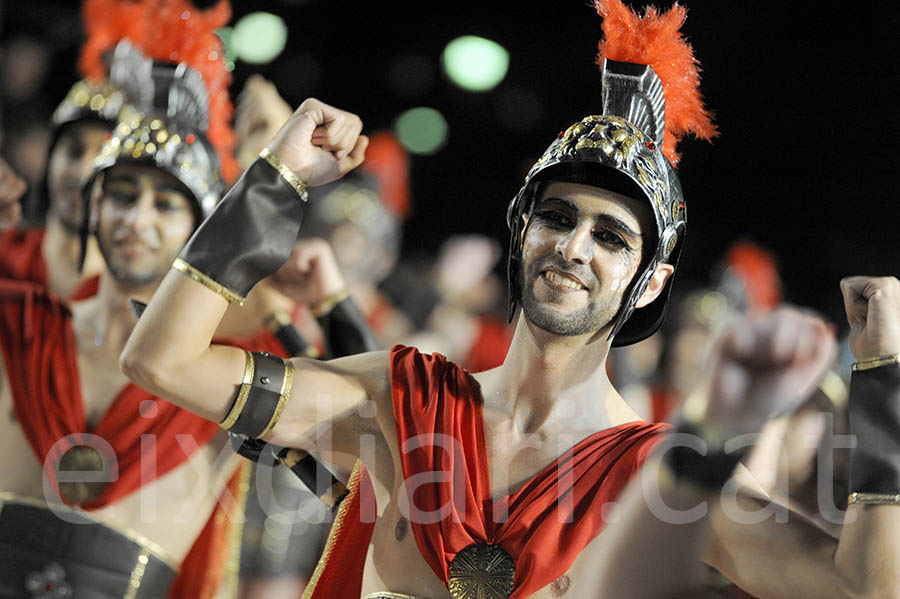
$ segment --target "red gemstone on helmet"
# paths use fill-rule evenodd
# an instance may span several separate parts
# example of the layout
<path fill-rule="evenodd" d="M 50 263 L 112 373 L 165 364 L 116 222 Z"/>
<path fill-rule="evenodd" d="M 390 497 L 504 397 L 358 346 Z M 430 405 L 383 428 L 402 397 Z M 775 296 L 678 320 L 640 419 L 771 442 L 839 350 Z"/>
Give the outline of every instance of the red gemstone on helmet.
<path fill-rule="evenodd" d="M 656 146 L 654 142 L 650 141 L 645 144 L 647 148 L 651 150 L 652 151 L 656 149 Z"/>
<path fill-rule="evenodd" d="M 558 137 L 563 137 L 565 135 L 565 131 L 561 130 L 562 131 L 559 131 Z"/>
<path fill-rule="evenodd" d="M 196 139 L 194 134 L 190 133 L 192 134 L 188 134 L 185 138 L 186 143 L 190 144 L 194 143 Z"/>

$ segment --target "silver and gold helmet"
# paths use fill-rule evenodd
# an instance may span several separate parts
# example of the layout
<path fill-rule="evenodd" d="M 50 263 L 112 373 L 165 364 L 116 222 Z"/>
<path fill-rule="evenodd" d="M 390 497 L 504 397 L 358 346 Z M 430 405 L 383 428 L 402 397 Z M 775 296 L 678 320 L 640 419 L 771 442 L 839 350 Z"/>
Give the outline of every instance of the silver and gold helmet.
<path fill-rule="evenodd" d="M 226 189 L 217 152 L 206 137 L 209 104 L 206 86 L 200 74 L 183 63 L 176 64 L 153 61 L 126 40 L 116 46 L 110 68 L 110 82 L 124 93 L 128 100 L 110 137 L 104 144 L 94 164 L 93 172 L 82 185 L 81 261 L 83 261 L 90 232 L 90 204 L 91 191 L 98 176 L 114 165 L 124 163 L 151 166 L 171 174 L 190 191 L 197 226 L 212 212 Z"/>
<path fill-rule="evenodd" d="M 184 184 L 193 196 L 198 225 L 213 209 L 225 191 L 218 155 L 207 137 L 209 99 L 202 75 L 182 63 L 177 64 L 159 62 L 145 56 L 127 41 L 122 41 L 115 49 L 110 70 L 110 81 L 127 95 L 130 105 L 122 113 L 109 140 L 105 143 L 95 163 L 94 176 L 116 164 L 125 162 L 153 166 L 167 172 Z"/>
<path fill-rule="evenodd" d="M 663 320 L 671 282 L 656 301 L 642 308 L 634 307 L 659 263 L 677 264 L 686 228 L 686 211 L 681 187 L 673 167 L 662 151 L 665 128 L 665 101 L 662 82 L 650 66 L 606 59 L 602 66 L 602 114 L 583 118 L 559 135 L 530 170 L 521 189 L 508 206 L 507 223 L 510 230 L 509 277 L 509 318 L 513 316 L 521 293 L 519 280 L 522 245 L 522 215 L 530 215 L 534 209 L 538 182 L 550 180 L 582 183 L 606 189 L 648 202 L 656 224 L 655 231 L 645 241 L 641 268 L 627 290 L 610 332 L 613 346 L 624 346 L 646 338 L 658 329 Z"/>

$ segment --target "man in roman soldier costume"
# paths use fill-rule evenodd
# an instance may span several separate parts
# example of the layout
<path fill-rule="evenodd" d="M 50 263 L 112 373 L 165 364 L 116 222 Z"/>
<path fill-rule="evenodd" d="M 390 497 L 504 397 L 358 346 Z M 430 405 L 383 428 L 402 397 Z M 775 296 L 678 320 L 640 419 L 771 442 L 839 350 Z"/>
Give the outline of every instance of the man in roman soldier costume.
<path fill-rule="evenodd" d="M 608 509 L 670 427 L 642 422 L 611 386 L 604 367 L 609 348 L 642 340 L 659 328 L 686 228 L 684 199 L 675 170 L 674 142 L 687 131 L 706 137 L 715 132 L 699 98 L 695 60 L 678 31 L 686 13 L 678 5 L 662 16 L 652 9 L 641 19 L 616 0 L 599 1 L 606 38 L 601 50 L 603 94 L 599 114 L 587 117 L 562 132 L 528 174 L 525 184 L 509 205 L 511 318 L 517 319 L 514 339 L 502 366 L 473 375 L 442 357 L 403 346 L 322 363 L 300 358 L 284 360 L 210 343 L 229 302 L 240 301 L 257 283 L 281 267 L 290 254 L 306 208 L 307 188 L 334 181 L 362 162 L 367 144 L 359 117 L 313 99 L 304 102 L 188 242 L 134 330 L 120 361 L 124 372 L 137 383 L 235 433 L 282 446 L 310 446 L 360 457 L 371 475 L 378 511 L 351 491 L 307 596 L 336 598 L 605 597 L 604 581 L 595 579 L 597 566 L 608 558 L 617 524 Z M 706 416 L 686 415 L 677 432 L 701 433 L 711 440 L 758 431 L 770 413 L 795 407 L 822 374 L 834 351 L 831 333 L 819 318 L 794 310 L 736 324 L 715 356 Z M 714 515 L 714 548 L 704 557 L 734 580 L 760 596 L 849 595 L 863 577 L 877 588 L 897 589 L 892 568 L 879 568 L 869 552 L 835 552 L 838 541 L 795 520 L 781 526 L 768 519 L 750 528 Z M 740 456 L 718 444 L 708 456 L 676 448 L 667 452 L 668 472 L 678 481 L 721 487 L 737 468 Z M 890 546 L 876 525 L 897 519 L 892 506 L 866 506 L 840 538 L 842 548 Z M 878 494 L 889 499 L 894 476 L 884 475 L 878 491 L 869 476 L 858 490 L 861 503 Z M 375 524 L 366 547 L 344 542 L 358 530 Z M 327 427 L 356 431 L 357 435 L 331 435 L 327 447 L 318 433 Z M 872 462 L 896 449 L 896 443 L 865 453 Z M 390 460 L 377 460 L 379 442 L 390 447 Z M 890 390 L 869 386 L 867 397 L 878 399 Z M 790 557 L 791 569 L 772 569 L 768 565 Z M 760 497 L 741 484 L 741 497 Z"/>
<path fill-rule="evenodd" d="M 221 165 L 227 161 L 230 106 L 226 90 L 230 77 L 221 58 L 222 44 L 212 31 L 229 20 L 230 8 L 224 2 L 204 13 L 181 1 L 164 0 L 145 5 L 147 19 L 132 25 L 154 42 L 140 51 L 136 46 L 149 41 L 141 37 L 111 47 L 110 84 L 130 99 L 111 135 L 104 143 L 83 191 L 79 234 L 83 257 L 89 235 L 94 235 L 105 265 L 95 295 L 68 307 L 39 280 L 0 279 L 0 343 L 4 359 L 0 381 L 0 439 L 8 465 L 0 475 L 0 595 L 78 597 L 211 597 L 221 589 L 228 567 L 237 564 L 234 551 L 243 480 L 220 428 L 128 382 L 117 366 L 119 354 L 135 322 L 128 299 L 148 300 L 184 243 L 217 202 L 225 188 Z"/>
<path fill-rule="evenodd" d="M 0 238 L 0 276 L 32 281 L 44 285 L 61 297 L 83 297 L 96 292 L 96 275 L 105 267 L 92 236 L 80 269 L 81 184 L 93 169 L 93 162 L 127 104 L 125 94 L 109 81 L 109 53 L 117 42 L 123 39 L 142 40 L 154 27 L 154 9 L 158 3 L 115 0 L 85 0 L 83 14 L 86 39 L 78 65 L 82 79 L 75 83 L 51 117 L 51 131 L 44 177 L 25 208 L 25 227 L 7 230 Z M 3 226 L 9 227 L 17 223 L 19 219 L 7 219 Z"/>

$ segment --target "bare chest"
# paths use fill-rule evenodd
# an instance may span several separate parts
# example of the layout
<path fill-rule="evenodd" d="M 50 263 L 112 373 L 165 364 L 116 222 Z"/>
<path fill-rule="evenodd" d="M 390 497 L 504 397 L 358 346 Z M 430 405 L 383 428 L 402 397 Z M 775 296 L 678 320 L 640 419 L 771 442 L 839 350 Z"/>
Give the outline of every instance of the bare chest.
<path fill-rule="evenodd" d="M 388 591 L 407 594 L 422 599 L 450 599 L 451 595 L 420 552 L 409 517 L 409 512 L 402 501 L 392 501 L 377 522 L 368 554 L 364 578 L 363 595 L 380 591 Z M 569 569 L 538 591 L 529 596 L 534 599 L 582 598 L 599 596 L 599 590 L 592 587 L 590 571 L 596 571 L 601 555 L 601 542 L 599 536 L 581 552 Z M 546 555 L 546 559 L 554 559 L 554 555 Z"/>
<path fill-rule="evenodd" d="M 100 345 L 94 344 L 91 339 L 86 339 L 82 336 L 78 338 L 76 356 L 85 416 L 89 427 L 94 427 L 129 381 L 121 371 L 118 362 L 118 353 Z"/>

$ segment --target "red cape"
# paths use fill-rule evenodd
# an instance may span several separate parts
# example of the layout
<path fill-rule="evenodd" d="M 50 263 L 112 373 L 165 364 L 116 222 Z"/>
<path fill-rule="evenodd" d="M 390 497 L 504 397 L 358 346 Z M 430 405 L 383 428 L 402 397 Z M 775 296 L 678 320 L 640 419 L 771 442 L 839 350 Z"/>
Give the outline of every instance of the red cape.
<path fill-rule="evenodd" d="M 439 472 L 449 474 L 435 482 L 417 483 L 407 489 L 410 505 L 422 513 L 436 513 L 443 508 L 443 518 L 436 522 L 418 523 L 411 517 L 411 524 L 419 550 L 436 575 L 447 585 L 450 564 L 456 554 L 475 542 L 500 545 L 516 562 L 515 585 L 510 598 L 528 597 L 565 573 L 579 554 L 604 528 L 603 506 L 616 498 L 669 427 L 665 425 L 633 422 L 603 430 L 581 441 L 511 494 L 492 501 L 482 413 L 482 401 L 477 384 L 468 372 L 438 354 L 423 355 L 413 348 L 397 346 L 391 352 L 391 377 L 394 411 L 404 479 L 411 482 L 416 474 Z M 448 439 L 463 451 L 447 450 Z"/>

